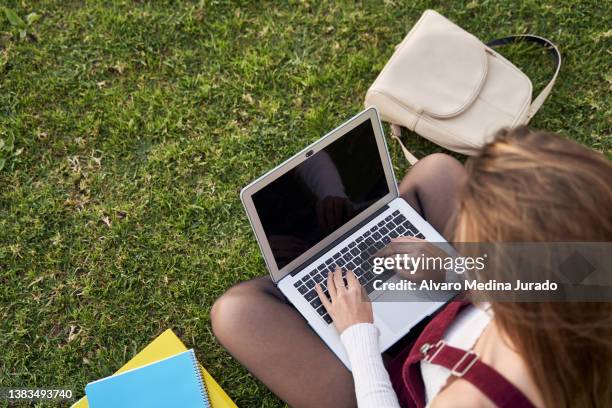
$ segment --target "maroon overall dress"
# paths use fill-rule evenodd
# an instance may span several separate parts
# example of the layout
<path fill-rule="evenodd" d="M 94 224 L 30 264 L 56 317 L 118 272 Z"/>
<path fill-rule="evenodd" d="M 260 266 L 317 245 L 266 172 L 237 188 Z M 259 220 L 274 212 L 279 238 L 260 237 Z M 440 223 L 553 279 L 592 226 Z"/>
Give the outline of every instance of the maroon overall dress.
<path fill-rule="evenodd" d="M 391 363 L 388 368 L 392 383 L 402 407 L 420 408 L 425 406 L 425 389 L 420 370 L 420 361 L 424 360 L 448 368 L 453 376 L 460 377 L 469 382 L 477 388 L 500 408 L 533 408 L 531 401 L 516 387 L 494 369 L 481 361 L 476 353 L 453 347 L 445 343 L 442 338 L 445 331 L 463 307 L 470 303 L 454 301 L 450 303 L 432 319 L 412 345 L 405 348 Z"/>

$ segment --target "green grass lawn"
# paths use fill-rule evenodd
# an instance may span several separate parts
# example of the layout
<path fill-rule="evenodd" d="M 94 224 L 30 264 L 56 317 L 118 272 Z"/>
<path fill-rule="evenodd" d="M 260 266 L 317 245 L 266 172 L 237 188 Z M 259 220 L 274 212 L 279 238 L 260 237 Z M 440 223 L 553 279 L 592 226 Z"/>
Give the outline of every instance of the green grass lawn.
<path fill-rule="evenodd" d="M 465 2 L 379 1 L 362 4 L 309 1 L 284 3 L 137 1 L 10 1 L 4 3 L 22 18 L 33 11 L 41 17 L 22 33 L 0 13 L 0 194 L 0 385 L 70 387 L 80 397 L 87 382 L 110 374 L 165 329 L 172 327 L 240 406 L 278 406 L 283 404 L 217 345 L 210 328 L 209 311 L 215 299 L 236 282 L 267 273 L 239 200 L 240 188 L 363 108 L 363 95 L 399 42 L 426 8 L 434 8 L 484 40 L 516 33 L 537 33 L 558 43 L 565 61 L 555 90 L 531 125 L 562 133 L 611 156 L 612 10 L 607 2 L 477 1 Z M 546 55 L 531 47 L 520 46 L 504 51 L 542 85 L 552 70 Z M 417 157 L 441 149 L 406 135 Z M 406 170 L 398 147 L 391 147 L 398 176 Z"/>

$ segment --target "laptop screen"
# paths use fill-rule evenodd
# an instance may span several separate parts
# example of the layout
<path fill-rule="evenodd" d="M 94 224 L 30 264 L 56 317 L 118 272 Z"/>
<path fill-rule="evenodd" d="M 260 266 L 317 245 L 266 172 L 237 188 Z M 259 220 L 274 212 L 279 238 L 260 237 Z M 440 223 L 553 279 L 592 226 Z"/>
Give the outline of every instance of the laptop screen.
<path fill-rule="evenodd" d="M 254 194 L 252 199 L 279 270 L 318 243 L 372 204 L 389 194 L 389 190 L 371 122 L 367 120 L 284 174 Z"/>

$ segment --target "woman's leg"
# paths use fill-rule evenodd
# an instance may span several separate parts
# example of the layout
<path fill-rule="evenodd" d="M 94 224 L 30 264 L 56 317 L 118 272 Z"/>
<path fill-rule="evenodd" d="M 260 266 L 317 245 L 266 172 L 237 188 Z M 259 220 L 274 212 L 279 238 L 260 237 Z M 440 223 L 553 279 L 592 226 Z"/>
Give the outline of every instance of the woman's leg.
<path fill-rule="evenodd" d="M 233 356 L 277 395 L 291 406 L 300 407 L 339 407 L 356 405 L 352 376 L 309 326 L 296 309 L 292 307 L 268 277 L 261 277 L 236 285 L 215 302 L 211 314 L 213 330 L 218 340 Z M 465 177 L 465 170 L 458 161 L 447 155 L 436 154 L 423 158 L 406 174 L 399 187 L 401 196 L 435 228 L 447 237 L 456 205 L 459 188 Z"/>
<path fill-rule="evenodd" d="M 455 218 L 458 207 L 458 201 L 460 190 L 466 179 L 467 174 L 463 165 L 457 160 L 447 154 L 435 153 L 420 160 L 406 173 L 399 186 L 400 195 L 438 231 L 448 240 L 452 240 Z"/>
<path fill-rule="evenodd" d="M 307 324 L 305 320 L 295 308 L 289 304 L 268 276 L 241 283 L 233 287 L 216 301 L 211 312 L 213 331 L 219 342 L 243 365 L 273 392 L 292 407 L 354 407 L 356 403 L 352 375 Z"/>

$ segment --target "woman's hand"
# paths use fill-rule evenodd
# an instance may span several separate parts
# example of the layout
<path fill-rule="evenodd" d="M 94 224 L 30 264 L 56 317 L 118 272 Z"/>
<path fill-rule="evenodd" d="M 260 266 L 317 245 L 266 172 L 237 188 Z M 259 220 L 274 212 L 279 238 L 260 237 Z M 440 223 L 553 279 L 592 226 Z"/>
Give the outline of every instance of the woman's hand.
<path fill-rule="evenodd" d="M 315 288 L 323 305 L 333 320 L 335 326 L 340 334 L 346 329 L 354 324 L 363 323 L 373 323 L 373 316 L 371 304 L 357 278 L 352 271 L 347 271 L 346 276 L 347 285 L 345 284 L 341 269 L 338 266 L 334 272 L 330 272 L 327 279 L 327 286 L 330 298 L 328 298 L 318 283 Z"/>
<path fill-rule="evenodd" d="M 376 253 L 373 257 L 380 258 L 393 258 L 397 255 L 405 255 L 411 258 L 427 257 L 432 258 L 444 258 L 450 255 L 438 246 L 440 244 L 430 242 L 414 237 L 399 237 L 392 239 L 387 246 Z M 420 281 L 424 279 L 429 279 L 437 281 L 443 281 L 445 277 L 445 270 L 427 269 L 419 268 L 421 269 L 396 269 L 395 272 L 403 279 L 414 281 Z"/>

